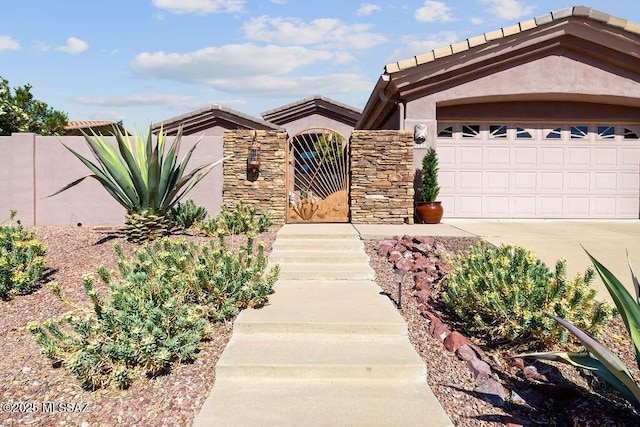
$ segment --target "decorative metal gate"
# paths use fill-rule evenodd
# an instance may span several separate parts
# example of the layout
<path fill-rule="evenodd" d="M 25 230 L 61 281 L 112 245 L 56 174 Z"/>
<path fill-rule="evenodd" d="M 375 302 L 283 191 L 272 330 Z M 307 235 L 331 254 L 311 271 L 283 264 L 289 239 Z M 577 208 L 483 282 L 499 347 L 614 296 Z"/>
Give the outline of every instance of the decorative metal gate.
<path fill-rule="evenodd" d="M 288 145 L 288 158 L 287 185 L 289 200 L 287 208 L 287 222 L 349 222 L 349 141 L 344 136 L 333 130 L 324 128 L 311 128 L 300 132 L 291 138 Z"/>

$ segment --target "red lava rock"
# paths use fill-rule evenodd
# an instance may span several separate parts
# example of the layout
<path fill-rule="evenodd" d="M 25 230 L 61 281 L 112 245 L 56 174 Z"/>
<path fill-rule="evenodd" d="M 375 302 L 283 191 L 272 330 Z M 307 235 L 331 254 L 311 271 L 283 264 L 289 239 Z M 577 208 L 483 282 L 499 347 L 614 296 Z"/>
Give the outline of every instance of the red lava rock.
<path fill-rule="evenodd" d="M 378 255 L 382 257 L 387 257 L 389 254 L 394 248 L 394 244 L 386 241 L 381 243 L 376 247 Z"/>
<path fill-rule="evenodd" d="M 486 380 L 490 379 L 491 375 L 491 369 L 489 365 L 485 362 L 479 359 L 474 359 L 467 362 L 467 367 L 470 369 L 476 380 Z"/>
<path fill-rule="evenodd" d="M 434 245 L 435 241 L 436 240 L 432 237 L 428 236 L 418 236 L 413 238 L 414 242 L 424 244 L 430 245 L 430 246 Z"/>
<path fill-rule="evenodd" d="M 429 331 L 434 338 L 438 338 L 443 342 L 451 332 L 448 327 L 446 327 L 439 319 L 437 322 L 433 322 L 430 324 Z"/>
<path fill-rule="evenodd" d="M 527 380 L 533 382 L 533 381 L 548 382 L 548 380 L 546 376 L 542 374 L 538 373 L 538 372 L 535 366 L 528 365 L 523 368 L 522 371 L 523 374 Z"/>
<path fill-rule="evenodd" d="M 429 280 L 424 280 L 416 281 L 414 288 L 419 291 L 426 291 L 430 292 L 432 289 L 432 282 Z"/>
<path fill-rule="evenodd" d="M 497 381 L 493 379 L 489 378 L 484 381 L 473 390 L 480 394 L 483 399 L 491 403 L 496 406 L 502 407 L 505 405 L 505 401 L 506 393 L 504 387 Z"/>
<path fill-rule="evenodd" d="M 389 260 L 392 262 L 394 262 L 402 258 L 403 257 L 401 252 L 397 250 L 393 249 L 389 254 Z"/>
<path fill-rule="evenodd" d="M 431 292 L 426 290 L 420 290 L 415 293 L 416 296 L 421 303 L 428 303 L 429 300 L 431 295 Z"/>
<path fill-rule="evenodd" d="M 473 360 L 478 358 L 478 355 L 474 349 L 470 346 L 466 344 L 462 345 L 456 350 L 455 354 L 461 359 L 467 361 Z"/>
<path fill-rule="evenodd" d="M 413 261 L 409 259 L 403 258 L 401 258 L 395 262 L 395 268 L 400 269 L 406 271 L 410 271 L 413 265 Z"/>
<path fill-rule="evenodd" d="M 519 357 L 512 357 L 505 353 L 504 358 L 507 362 L 509 366 L 514 367 L 520 370 L 523 370 L 525 366 L 524 363 L 524 359 Z"/>
<path fill-rule="evenodd" d="M 429 309 L 429 305 L 424 303 L 419 303 L 417 307 L 417 309 L 423 316 L 428 318 L 428 314 L 430 314 Z"/>
<path fill-rule="evenodd" d="M 425 270 L 428 265 L 429 267 L 429 263 L 428 259 L 420 255 L 418 255 L 418 256 L 415 260 L 414 267 L 414 271 Z"/>
<path fill-rule="evenodd" d="M 404 258 L 414 260 L 414 253 L 411 251 L 408 250 L 404 251 L 402 255 L 403 255 Z"/>
<path fill-rule="evenodd" d="M 447 350 L 453 352 L 457 351 L 459 347 L 466 344 L 470 345 L 474 344 L 467 338 L 460 333 L 454 330 L 447 338 L 444 342 L 444 345 Z"/>
<path fill-rule="evenodd" d="M 505 424 L 505 427 L 525 427 L 522 424 L 509 422 L 510 423 Z"/>

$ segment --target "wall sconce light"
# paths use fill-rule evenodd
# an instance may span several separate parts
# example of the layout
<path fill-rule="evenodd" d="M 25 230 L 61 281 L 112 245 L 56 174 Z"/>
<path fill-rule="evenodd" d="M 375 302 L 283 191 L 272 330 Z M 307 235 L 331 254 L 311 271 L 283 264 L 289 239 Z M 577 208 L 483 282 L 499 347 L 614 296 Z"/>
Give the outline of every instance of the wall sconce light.
<path fill-rule="evenodd" d="M 427 139 L 427 125 L 425 124 L 418 124 L 414 126 L 414 143 L 417 144 L 423 144 Z"/>
<path fill-rule="evenodd" d="M 247 162 L 248 169 L 255 173 L 259 171 L 260 167 L 260 148 L 256 141 L 257 141 L 257 132 L 254 132 L 252 143 L 248 149 L 248 153 Z"/>

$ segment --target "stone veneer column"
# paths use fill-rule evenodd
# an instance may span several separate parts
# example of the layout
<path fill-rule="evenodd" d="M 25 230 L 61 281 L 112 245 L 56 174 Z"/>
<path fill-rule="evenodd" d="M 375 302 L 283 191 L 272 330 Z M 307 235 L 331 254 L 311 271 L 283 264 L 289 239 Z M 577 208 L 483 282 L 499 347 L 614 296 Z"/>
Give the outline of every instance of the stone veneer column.
<path fill-rule="evenodd" d="M 414 200 L 413 131 L 381 130 L 364 130 L 362 131 L 353 131 L 351 138 L 351 222 L 365 224 L 379 223 L 384 224 L 414 224 Z"/>
<path fill-rule="evenodd" d="M 223 169 L 224 176 L 223 191 L 223 202 L 230 205 L 241 199 L 250 204 L 254 205 L 259 212 L 265 211 L 271 214 L 274 223 L 281 224 L 285 222 L 286 197 L 285 179 L 287 134 L 283 131 L 247 130 L 238 130 L 236 131 L 226 131 L 224 135 L 224 156 L 234 156 L 224 162 Z M 247 168 L 247 161 L 248 149 L 254 139 L 254 133 L 257 133 L 257 143 L 260 149 L 260 171 L 256 174 L 252 174 Z"/>

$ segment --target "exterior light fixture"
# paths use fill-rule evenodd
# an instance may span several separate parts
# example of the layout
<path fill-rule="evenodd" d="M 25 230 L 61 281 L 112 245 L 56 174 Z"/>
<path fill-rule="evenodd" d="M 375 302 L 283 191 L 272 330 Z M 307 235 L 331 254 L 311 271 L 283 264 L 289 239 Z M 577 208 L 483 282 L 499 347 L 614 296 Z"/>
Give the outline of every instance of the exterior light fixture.
<path fill-rule="evenodd" d="M 257 132 L 254 131 L 254 134 L 252 142 L 248 149 L 247 165 L 248 169 L 255 173 L 259 171 L 260 167 L 260 148 L 258 143 L 257 145 Z"/>
<path fill-rule="evenodd" d="M 401 305 L 402 285 L 404 277 L 407 272 L 407 271 L 404 270 L 399 268 L 394 268 L 393 273 L 397 276 L 398 284 L 398 289 L 397 308 L 401 310 L 402 303 Z"/>

